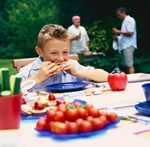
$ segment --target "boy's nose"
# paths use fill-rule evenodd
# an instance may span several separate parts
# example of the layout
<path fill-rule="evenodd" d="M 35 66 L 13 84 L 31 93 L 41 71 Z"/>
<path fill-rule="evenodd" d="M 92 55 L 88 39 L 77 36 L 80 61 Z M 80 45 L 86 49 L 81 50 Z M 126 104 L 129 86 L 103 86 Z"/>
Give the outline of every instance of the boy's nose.
<path fill-rule="evenodd" d="M 65 61 L 64 60 L 63 56 L 60 56 L 58 60 L 61 62 Z"/>

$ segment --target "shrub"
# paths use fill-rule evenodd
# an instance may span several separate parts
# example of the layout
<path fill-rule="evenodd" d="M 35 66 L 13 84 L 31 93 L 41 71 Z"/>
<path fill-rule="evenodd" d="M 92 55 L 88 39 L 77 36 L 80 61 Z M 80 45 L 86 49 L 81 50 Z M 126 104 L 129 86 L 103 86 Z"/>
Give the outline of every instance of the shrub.
<path fill-rule="evenodd" d="M 8 2 L 8 4 L 6 8 L 7 18 L 7 26 L 9 26 L 7 32 L 7 41 L 9 42 L 6 48 L 8 52 L 5 55 L 5 57 L 17 57 L 22 56 L 27 57 L 32 56 L 35 54 L 34 49 L 36 42 L 37 35 L 41 27 L 46 24 L 51 23 L 59 23 L 59 20 L 58 15 L 59 9 L 57 5 L 57 0 L 37 0 L 39 1 L 33 0 L 28 1 L 26 0 L 18 0 L 14 3 Z"/>
<path fill-rule="evenodd" d="M 109 36 L 109 32 L 104 26 L 103 22 L 101 21 L 97 21 L 93 23 L 88 26 L 88 32 L 90 39 L 90 47 L 91 51 L 102 52 L 107 52 L 111 47 L 111 39 L 110 41 L 111 36 Z"/>

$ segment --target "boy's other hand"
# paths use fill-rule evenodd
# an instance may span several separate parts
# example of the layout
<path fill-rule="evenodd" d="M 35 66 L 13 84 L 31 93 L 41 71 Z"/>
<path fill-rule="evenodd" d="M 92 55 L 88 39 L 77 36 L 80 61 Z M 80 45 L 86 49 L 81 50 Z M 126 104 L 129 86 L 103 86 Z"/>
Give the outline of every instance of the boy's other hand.
<path fill-rule="evenodd" d="M 39 71 L 37 73 L 34 77 L 34 80 L 38 83 L 40 83 L 46 80 L 50 77 L 55 75 L 62 71 L 60 66 L 55 63 L 49 62 L 44 62 L 44 64 L 43 62 L 39 68 Z"/>
<path fill-rule="evenodd" d="M 63 71 L 65 71 L 75 76 L 77 75 L 76 65 L 74 61 L 71 60 L 67 61 L 65 64 L 64 62 Z"/>

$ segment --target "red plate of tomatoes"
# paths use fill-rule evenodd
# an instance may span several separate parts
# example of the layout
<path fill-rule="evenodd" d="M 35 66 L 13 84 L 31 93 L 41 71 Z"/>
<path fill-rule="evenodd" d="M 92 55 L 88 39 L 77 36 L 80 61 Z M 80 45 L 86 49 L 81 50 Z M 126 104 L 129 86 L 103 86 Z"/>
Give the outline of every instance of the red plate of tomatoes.
<path fill-rule="evenodd" d="M 49 109 L 46 114 L 46 115 L 42 117 L 37 121 L 35 129 L 39 132 L 40 135 L 42 135 L 46 136 L 46 134 L 49 136 L 68 139 L 68 138 L 86 136 L 92 135 L 107 128 L 108 128 L 113 125 L 119 120 L 117 114 L 113 112 L 108 112 L 100 110 L 95 108 L 91 105 L 88 104 L 82 105 L 74 103 L 70 103 L 72 104 L 62 104 L 57 107 L 57 109 Z"/>

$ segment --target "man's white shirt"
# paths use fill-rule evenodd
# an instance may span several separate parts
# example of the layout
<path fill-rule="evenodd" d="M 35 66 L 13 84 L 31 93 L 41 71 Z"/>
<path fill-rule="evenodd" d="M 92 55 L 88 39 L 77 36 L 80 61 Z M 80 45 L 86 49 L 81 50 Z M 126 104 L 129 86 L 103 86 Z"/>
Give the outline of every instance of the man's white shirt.
<path fill-rule="evenodd" d="M 89 39 L 86 29 L 82 26 L 76 27 L 73 25 L 72 25 L 68 28 L 68 32 L 70 36 L 76 36 L 80 34 L 81 34 L 81 36 L 79 40 L 75 40 L 71 41 L 70 52 L 73 54 L 77 54 L 82 52 L 88 49 L 87 44 L 87 43 L 89 40 Z"/>
<path fill-rule="evenodd" d="M 120 35 L 119 38 L 119 48 L 122 50 L 132 46 L 132 47 L 137 48 L 137 36 L 136 27 L 136 23 L 133 17 L 132 17 L 128 15 L 129 16 L 126 16 L 122 23 L 121 30 L 121 32 L 132 32 L 133 34 L 132 36 L 128 37 L 129 36 Z"/>

